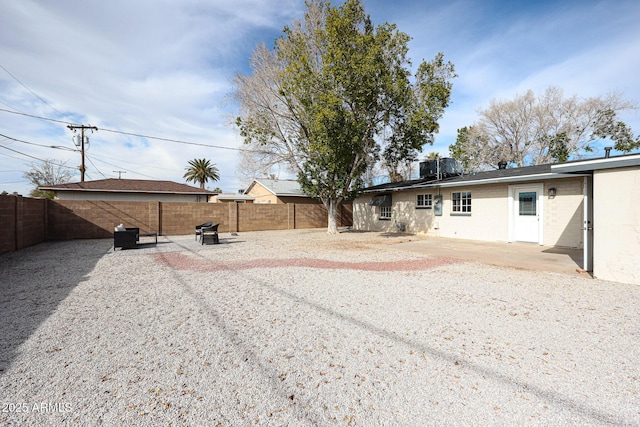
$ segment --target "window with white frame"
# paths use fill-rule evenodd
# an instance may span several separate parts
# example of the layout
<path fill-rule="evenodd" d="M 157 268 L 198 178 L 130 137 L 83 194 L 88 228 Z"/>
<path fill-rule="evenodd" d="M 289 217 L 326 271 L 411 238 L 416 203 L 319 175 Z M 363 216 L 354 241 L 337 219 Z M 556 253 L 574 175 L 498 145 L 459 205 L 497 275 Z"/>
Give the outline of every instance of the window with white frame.
<path fill-rule="evenodd" d="M 379 220 L 390 220 L 392 213 L 392 198 L 391 194 L 384 194 L 380 195 L 377 195 L 373 197 L 370 203 L 371 206 L 375 207 L 379 215 Z"/>
<path fill-rule="evenodd" d="M 380 214 L 379 218 L 381 219 L 390 220 L 391 218 L 391 213 L 392 211 L 391 206 L 380 206 Z"/>
<path fill-rule="evenodd" d="M 471 213 L 471 192 L 452 192 L 452 213 Z"/>
<path fill-rule="evenodd" d="M 416 208 L 428 208 L 428 209 L 432 208 L 433 204 L 433 198 L 432 194 L 418 194 L 417 197 Z"/>

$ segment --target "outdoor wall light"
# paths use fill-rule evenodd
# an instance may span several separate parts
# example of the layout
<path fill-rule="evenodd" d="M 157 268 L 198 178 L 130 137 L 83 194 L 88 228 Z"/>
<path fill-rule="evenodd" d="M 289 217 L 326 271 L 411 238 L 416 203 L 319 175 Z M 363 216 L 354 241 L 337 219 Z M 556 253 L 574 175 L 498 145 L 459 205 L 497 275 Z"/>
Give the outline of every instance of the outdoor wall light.
<path fill-rule="evenodd" d="M 549 197 L 555 197 L 556 195 L 556 188 L 550 188 L 549 187 L 548 192 Z"/>

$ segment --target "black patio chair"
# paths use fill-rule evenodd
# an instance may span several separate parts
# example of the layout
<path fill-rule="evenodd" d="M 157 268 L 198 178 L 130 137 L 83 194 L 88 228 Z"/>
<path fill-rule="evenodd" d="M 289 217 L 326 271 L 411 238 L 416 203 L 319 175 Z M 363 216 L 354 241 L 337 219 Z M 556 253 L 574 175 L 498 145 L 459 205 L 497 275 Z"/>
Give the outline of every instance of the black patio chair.
<path fill-rule="evenodd" d="M 198 225 L 195 226 L 195 240 L 198 240 L 198 236 L 199 236 L 203 227 L 210 227 L 214 224 L 210 221 L 202 224 Z"/>
<path fill-rule="evenodd" d="M 211 238 L 212 243 L 217 244 L 219 244 L 218 230 L 219 224 L 216 224 L 209 227 L 202 227 L 201 230 L 201 244 L 204 245 L 206 240 Z"/>
<path fill-rule="evenodd" d="M 137 248 L 140 233 L 137 227 L 126 228 L 126 229 L 122 231 L 114 231 L 114 252 L 116 248 L 126 249 Z"/>

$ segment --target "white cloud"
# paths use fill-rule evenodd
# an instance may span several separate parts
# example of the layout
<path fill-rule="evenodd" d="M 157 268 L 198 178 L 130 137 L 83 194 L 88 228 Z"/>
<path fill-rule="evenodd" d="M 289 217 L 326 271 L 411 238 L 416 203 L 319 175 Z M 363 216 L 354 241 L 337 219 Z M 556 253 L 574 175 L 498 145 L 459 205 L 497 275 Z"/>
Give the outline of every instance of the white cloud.
<path fill-rule="evenodd" d="M 237 151 L 196 146 L 134 137 L 105 131 L 110 129 L 238 149 L 242 147 L 242 141 L 228 121 L 234 107 L 226 101 L 235 72 L 248 72 L 249 57 L 258 42 L 271 46 L 284 27 L 303 15 L 304 0 L 269 1 L 257 0 L 218 1 L 198 0 L 119 0 L 99 2 L 23 0 L 0 3 L 0 63 L 52 106 L 46 105 L 0 68 L 0 108 L 96 126 L 103 129 L 91 136 L 92 144 L 88 154 L 96 163 L 87 167 L 92 178 L 102 178 L 95 167 L 109 177 L 118 176 L 113 170 L 128 170 L 126 178 L 149 176 L 181 182 L 188 159 L 209 157 L 220 169 L 222 180 L 214 185 L 233 192 L 242 185 L 236 178 Z M 391 22 L 413 37 L 408 55 L 417 63 L 441 51 L 453 62 L 460 77 L 454 81 L 452 104 L 442 121 L 435 145 L 424 150 L 446 154 L 460 127 L 472 124 L 477 118 L 476 111 L 494 98 L 509 98 L 528 89 L 541 90 L 552 84 L 565 88 L 565 94 L 594 95 L 620 89 L 628 98 L 640 100 L 636 76 L 640 54 L 636 41 L 640 36 L 634 21 L 640 8 L 634 1 L 596 2 L 530 3 L 458 1 L 454 2 L 366 0 L 364 4 L 376 23 Z M 64 125 L 0 112 L 0 133 L 39 144 L 72 147 L 71 132 Z M 28 186 L 18 182 L 32 160 L 0 148 L 0 190 L 29 192 Z M 78 153 L 0 140 L 0 145 L 42 158 L 59 158 L 77 166 L 81 160 Z M 624 118 L 640 133 L 640 117 L 633 113 Z"/>

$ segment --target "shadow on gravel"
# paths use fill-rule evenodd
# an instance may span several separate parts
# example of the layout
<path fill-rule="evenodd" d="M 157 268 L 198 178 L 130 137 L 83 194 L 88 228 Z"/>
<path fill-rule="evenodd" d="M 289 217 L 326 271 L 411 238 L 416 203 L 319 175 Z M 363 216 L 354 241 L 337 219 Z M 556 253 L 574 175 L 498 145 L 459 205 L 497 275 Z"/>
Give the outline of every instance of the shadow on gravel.
<path fill-rule="evenodd" d="M 0 377 L 6 372 L 19 352 L 20 347 L 57 308 L 76 286 L 87 279 L 88 275 L 102 257 L 113 249 L 113 239 L 102 240 L 79 240 L 44 243 L 0 256 L 0 330 Z"/>
<path fill-rule="evenodd" d="M 373 324 L 350 316 L 346 316 L 332 309 L 306 299 L 266 282 L 251 277 L 247 278 L 268 292 L 279 294 L 280 298 L 284 298 L 305 306 L 329 316 L 339 322 L 375 334 L 385 339 L 431 355 L 431 357 L 462 368 L 466 368 L 507 388 L 515 389 L 521 392 L 530 394 L 550 405 L 560 408 L 565 408 L 574 413 L 605 425 L 624 426 L 629 425 L 628 421 L 612 413 L 608 413 L 573 399 L 554 390 L 541 387 L 530 382 L 525 378 L 518 378 L 473 362 L 453 354 L 442 351 L 422 342 L 411 339 Z M 176 280 L 194 299 L 212 318 L 212 322 L 218 325 L 233 342 L 233 337 L 238 336 L 239 332 L 225 322 L 221 316 L 203 303 L 204 299 L 199 296 L 197 291 L 192 288 L 182 280 L 178 272 L 174 270 Z M 260 370 L 269 381 L 273 391 L 282 396 L 284 401 L 287 393 L 276 379 L 278 374 L 272 371 L 254 354 L 247 354 L 247 361 Z M 309 413 L 299 412 L 299 417 L 317 421 L 321 418 L 320 414 L 313 415 Z M 238 351 L 242 353 L 248 344 L 237 343 Z M 239 277 L 244 274 L 240 271 L 234 271 Z M 251 348 L 252 343 L 247 346 Z"/>
<path fill-rule="evenodd" d="M 332 309 L 296 295 L 265 281 L 257 280 L 252 276 L 245 276 L 241 270 L 234 270 L 236 274 L 268 292 L 274 293 L 299 305 L 308 307 L 332 318 L 337 322 L 375 334 L 385 339 L 429 355 L 434 358 L 459 367 L 468 369 L 507 388 L 514 389 L 520 392 L 530 394 L 552 406 L 559 408 L 565 408 L 573 413 L 590 419 L 597 423 L 619 426 L 629 425 L 628 421 L 612 413 L 608 413 L 560 393 L 553 389 L 540 387 L 524 378 L 519 378 L 494 369 L 488 368 L 451 353 L 445 352 L 422 342 L 411 339 L 373 324 L 350 316 L 346 316 Z M 255 343 L 240 342 L 236 337 L 241 335 L 238 327 L 227 322 L 223 315 L 205 303 L 201 294 L 202 290 L 194 288 L 185 281 L 178 270 L 172 270 L 174 280 L 211 319 L 211 324 L 216 325 L 234 345 L 238 354 L 242 354 L 245 361 L 261 372 L 271 390 L 285 402 L 290 398 L 290 390 L 285 389 L 278 378 L 279 374 L 261 360 L 258 355 L 249 350 Z M 321 413 L 314 413 L 310 403 L 304 411 L 301 404 L 293 406 L 299 419 L 311 421 L 315 424 L 321 424 L 323 419 Z M 166 256 L 159 253 L 160 257 Z"/>
<path fill-rule="evenodd" d="M 533 384 L 525 378 L 521 379 L 472 362 L 456 355 L 439 350 L 419 341 L 416 341 L 391 331 L 379 327 L 374 324 L 344 315 L 315 302 L 309 301 L 285 290 L 267 283 L 258 281 L 255 283 L 261 286 L 301 305 L 305 305 L 317 311 L 325 314 L 341 322 L 377 335 L 386 339 L 430 355 L 434 358 L 462 368 L 467 368 L 508 388 L 516 389 L 522 392 L 530 394 L 550 405 L 560 408 L 565 408 L 576 414 L 589 418 L 599 423 L 615 426 L 624 426 L 631 425 L 628 421 L 611 413 L 607 413 L 563 395 L 552 389 L 546 389 Z"/>

